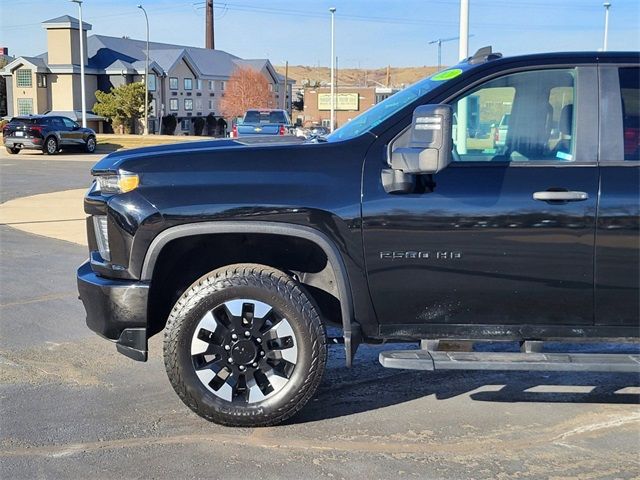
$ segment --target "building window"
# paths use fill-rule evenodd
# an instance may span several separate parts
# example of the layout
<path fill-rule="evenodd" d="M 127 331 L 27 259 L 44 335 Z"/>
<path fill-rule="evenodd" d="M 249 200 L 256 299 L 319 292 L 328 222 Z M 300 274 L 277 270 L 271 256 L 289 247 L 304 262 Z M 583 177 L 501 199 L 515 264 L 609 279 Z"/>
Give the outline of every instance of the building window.
<path fill-rule="evenodd" d="M 203 105 L 202 99 L 196 99 L 196 103 L 195 104 L 197 113 L 198 112 L 202 112 L 203 108 L 202 109 Z"/>
<path fill-rule="evenodd" d="M 214 101 L 210 100 L 208 102 L 208 108 L 210 111 L 213 110 L 213 102 Z"/>
<path fill-rule="evenodd" d="M 17 98 L 17 105 L 18 115 L 29 115 L 33 114 L 33 99 L 29 98 Z"/>
<path fill-rule="evenodd" d="M 178 99 L 176 98 L 171 98 L 170 101 L 170 111 L 178 111 Z"/>
<path fill-rule="evenodd" d="M 184 89 L 187 90 L 192 90 L 192 79 L 190 78 L 184 78 Z"/>
<path fill-rule="evenodd" d="M 221 81 L 220 84 L 220 89 L 221 91 L 225 91 L 226 87 L 226 81 Z"/>
<path fill-rule="evenodd" d="M 151 91 L 155 91 L 156 89 L 156 76 L 152 74 L 149 74 L 148 79 L 148 90 Z"/>
<path fill-rule="evenodd" d="M 18 69 L 16 72 L 17 87 L 32 87 L 32 71 L 29 69 Z"/>
<path fill-rule="evenodd" d="M 170 77 L 169 82 L 169 86 L 170 90 L 177 90 L 178 88 L 178 78 L 174 77 Z"/>
<path fill-rule="evenodd" d="M 211 80 L 208 81 L 208 86 L 210 91 L 214 91 L 215 89 L 215 81 Z"/>
<path fill-rule="evenodd" d="M 192 111 L 193 109 L 193 99 L 185 99 L 184 102 L 184 109 L 187 111 Z"/>
<path fill-rule="evenodd" d="M 189 119 L 183 119 L 181 122 L 181 130 L 185 131 L 189 131 L 190 129 L 191 120 Z"/>
<path fill-rule="evenodd" d="M 280 88 L 279 90 L 279 84 L 274 84 L 274 90 L 275 92 L 279 92 Z"/>
<path fill-rule="evenodd" d="M 196 79 L 196 90 L 202 90 L 202 80 L 200 79 Z"/>
<path fill-rule="evenodd" d="M 38 74 L 37 77 L 37 86 L 41 88 L 46 88 L 47 86 L 47 79 L 46 75 L 42 74 Z"/>
<path fill-rule="evenodd" d="M 154 98 L 152 98 L 150 102 L 149 113 L 150 116 L 156 116 L 156 99 Z"/>

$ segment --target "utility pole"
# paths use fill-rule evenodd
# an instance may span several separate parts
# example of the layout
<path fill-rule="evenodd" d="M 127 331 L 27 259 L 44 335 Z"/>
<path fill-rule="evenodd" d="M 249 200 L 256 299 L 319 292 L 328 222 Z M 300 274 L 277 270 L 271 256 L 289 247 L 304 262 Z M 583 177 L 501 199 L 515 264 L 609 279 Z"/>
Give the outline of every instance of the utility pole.
<path fill-rule="evenodd" d="M 145 17 L 146 23 L 146 53 L 145 74 L 144 76 L 145 90 L 144 117 L 143 134 L 147 136 L 149 132 L 148 127 L 148 119 L 149 91 L 149 82 L 148 78 L 149 72 L 149 25 L 147 13 L 143 6 L 139 4 L 137 7 L 143 11 Z"/>
<path fill-rule="evenodd" d="M 455 141 L 456 149 L 459 154 L 467 154 L 467 137 L 468 115 L 468 102 L 466 97 L 457 102 L 457 133 Z M 461 61 L 468 58 L 469 18 L 469 0 L 460 0 L 460 16 L 459 35 L 460 39 L 459 44 L 459 60 Z"/>
<path fill-rule="evenodd" d="M 284 94 L 283 109 L 285 109 L 288 113 L 289 109 L 287 105 L 288 87 L 288 61 L 285 61 L 285 75 Z"/>
<path fill-rule="evenodd" d="M 82 127 L 87 128 L 86 111 L 85 79 L 84 64 L 84 40 L 83 42 L 84 32 L 82 16 L 82 6 L 83 0 L 69 0 L 73 3 L 77 3 L 79 11 L 79 27 L 80 49 L 80 65 L 81 87 L 81 91 Z"/>
<path fill-rule="evenodd" d="M 210 49 L 215 49 L 214 19 L 214 9 L 213 0 L 206 0 L 206 18 L 205 23 L 206 27 L 205 38 L 205 48 Z"/>
<path fill-rule="evenodd" d="M 607 51 L 608 47 L 608 41 L 609 19 L 609 11 L 611 6 L 611 2 L 605 2 L 603 5 L 605 9 L 605 21 L 604 32 L 603 47 L 603 51 Z"/>
<path fill-rule="evenodd" d="M 333 132 L 335 127 L 335 37 L 335 16 L 336 8 L 332 6 L 329 10 L 331 14 L 331 80 L 330 93 L 331 97 L 330 108 L 330 132 Z"/>

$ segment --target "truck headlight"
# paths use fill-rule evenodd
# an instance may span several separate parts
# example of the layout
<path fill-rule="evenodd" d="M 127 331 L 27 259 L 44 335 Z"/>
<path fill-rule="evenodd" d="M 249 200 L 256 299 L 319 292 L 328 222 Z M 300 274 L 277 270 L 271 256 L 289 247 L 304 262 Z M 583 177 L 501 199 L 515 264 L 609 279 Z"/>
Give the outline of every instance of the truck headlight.
<path fill-rule="evenodd" d="M 121 170 L 116 174 L 96 175 L 98 190 L 105 194 L 110 194 L 125 193 L 133 190 L 137 188 L 139 184 L 139 178 L 137 174 Z"/>
<path fill-rule="evenodd" d="M 102 258 L 107 261 L 111 261 L 109 246 L 108 236 L 107 219 L 107 215 L 94 215 L 93 218 L 94 231 L 99 253 Z"/>

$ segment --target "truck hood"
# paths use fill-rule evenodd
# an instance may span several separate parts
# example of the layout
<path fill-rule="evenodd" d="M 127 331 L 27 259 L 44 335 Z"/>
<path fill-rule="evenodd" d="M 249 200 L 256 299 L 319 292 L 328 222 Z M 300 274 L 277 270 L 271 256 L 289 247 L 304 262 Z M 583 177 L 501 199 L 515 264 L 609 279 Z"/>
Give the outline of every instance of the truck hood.
<path fill-rule="evenodd" d="M 184 142 L 137 148 L 118 151 L 109 154 L 96 163 L 92 169 L 92 174 L 97 174 L 109 172 L 116 172 L 125 161 L 135 158 L 160 156 L 176 154 L 182 154 L 187 155 L 201 153 L 209 151 L 233 149 L 252 150 L 270 146 L 302 144 L 306 140 L 293 136 L 264 136 L 256 135 L 247 138 L 231 139 L 222 139 Z"/>

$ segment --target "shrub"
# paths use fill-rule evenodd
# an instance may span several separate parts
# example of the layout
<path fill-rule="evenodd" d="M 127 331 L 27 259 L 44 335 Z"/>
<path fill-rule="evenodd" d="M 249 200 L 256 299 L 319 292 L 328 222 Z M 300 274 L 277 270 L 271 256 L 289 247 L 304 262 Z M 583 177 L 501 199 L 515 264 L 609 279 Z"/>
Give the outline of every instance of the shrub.
<path fill-rule="evenodd" d="M 214 136 L 216 132 L 216 127 L 217 125 L 216 118 L 213 113 L 209 113 L 206 118 L 207 135 L 210 136 Z"/>
<path fill-rule="evenodd" d="M 202 135 L 205 124 L 205 119 L 201 117 L 196 117 L 194 120 L 194 135 L 196 136 L 200 136 Z"/>
<path fill-rule="evenodd" d="M 177 125 L 177 120 L 175 116 L 170 114 L 162 117 L 162 124 L 163 134 L 168 135 L 174 135 Z"/>

